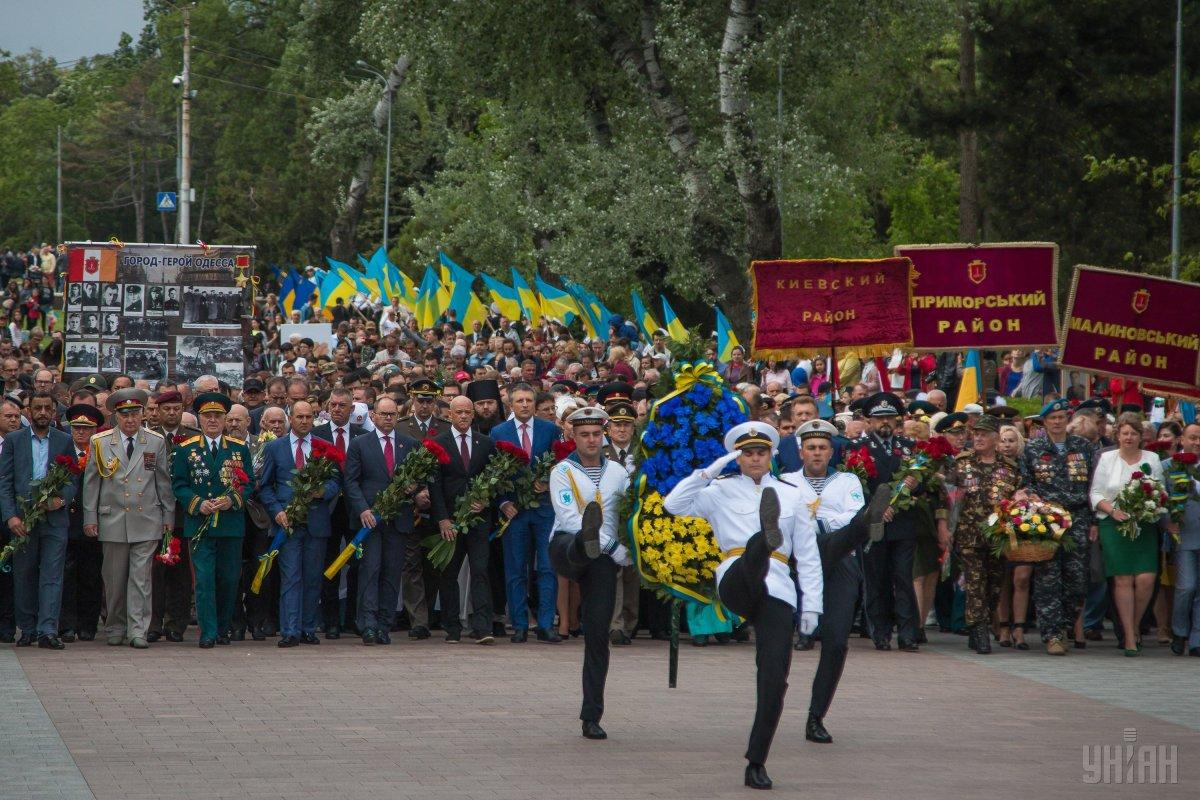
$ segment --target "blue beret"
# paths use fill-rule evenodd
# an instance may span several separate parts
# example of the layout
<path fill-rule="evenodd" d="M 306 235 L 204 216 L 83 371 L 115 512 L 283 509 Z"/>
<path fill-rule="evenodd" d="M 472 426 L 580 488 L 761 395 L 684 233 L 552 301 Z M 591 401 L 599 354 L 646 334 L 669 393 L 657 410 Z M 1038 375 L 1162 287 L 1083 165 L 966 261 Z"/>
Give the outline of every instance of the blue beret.
<path fill-rule="evenodd" d="M 1060 411 L 1067 411 L 1071 408 L 1069 403 L 1066 399 L 1060 398 L 1045 404 L 1038 414 L 1042 419 L 1052 413 Z"/>

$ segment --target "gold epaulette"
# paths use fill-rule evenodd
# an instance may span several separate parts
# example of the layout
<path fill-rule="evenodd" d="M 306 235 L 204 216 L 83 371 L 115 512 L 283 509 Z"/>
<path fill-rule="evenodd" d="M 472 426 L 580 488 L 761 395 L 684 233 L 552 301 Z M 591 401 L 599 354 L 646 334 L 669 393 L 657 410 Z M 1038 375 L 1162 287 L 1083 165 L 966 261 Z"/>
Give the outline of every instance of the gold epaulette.
<path fill-rule="evenodd" d="M 92 435 L 90 441 L 95 441 L 104 437 L 106 437 L 114 433 L 116 429 L 112 427 L 111 429 L 98 433 Z"/>
<path fill-rule="evenodd" d="M 243 440 L 235 438 L 230 436 L 226 436 L 225 439 L 228 442 L 237 445 L 245 446 L 246 442 Z"/>
<path fill-rule="evenodd" d="M 200 441 L 204 437 L 197 435 L 180 442 L 177 446 L 181 447 L 196 443 Z"/>
<path fill-rule="evenodd" d="M 148 428 L 144 428 L 145 432 L 157 437 L 165 440 L 165 438 L 163 434 L 157 431 Z"/>

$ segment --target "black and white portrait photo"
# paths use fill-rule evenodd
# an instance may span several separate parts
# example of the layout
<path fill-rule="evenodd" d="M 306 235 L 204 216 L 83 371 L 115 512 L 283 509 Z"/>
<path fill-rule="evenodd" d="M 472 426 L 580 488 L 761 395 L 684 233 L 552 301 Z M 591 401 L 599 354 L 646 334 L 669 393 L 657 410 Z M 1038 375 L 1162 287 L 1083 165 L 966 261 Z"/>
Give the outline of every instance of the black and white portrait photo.
<path fill-rule="evenodd" d="M 84 308 L 98 308 L 99 304 L 100 290 L 100 283 L 84 281 L 80 283 L 81 289 L 81 306 Z"/>
<path fill-rule="evenodd" d="M 76 311 L 82 307 L 82 295 L 83 291 L 81 283 L 77 282 L 68 285 L 67 292 L 67 310 Z"/>
<path fill-rule="evenodd" d="M 98 369 L 99 353 L 99 344 L 94 342 L 68 342 L 65 347 L 65 371 L 94 371 Z"/>
<path fill-rule="evenodd" d="M 122 372 L 121 349 L 119 345 L 111 344 L 103 344 L 101 347 L 101 357 L 100 370 L 106 372 Z"/>
<path fill-rule="evenodd" d="M 236 287 L 205 287 L 187 286 L 183 294 L 183 318 L 182 323 L 184 327 L 220 327 L 241 328 L 240 318 L 243 308 L 243 291 Z"/>
<path fill-rule="evenodd" d="M 82 314 L 77 312 L 67 313 L 65 319 L 65 332 L 67 336 L 77 337 L 81 335 Z"/>
<path fill-rule="evenodd" d="M 100 329 L 100 314 L 97 312 L 84 312 L 82 315 L 82 321 L 80 335 L 87 337 L 95 337 L 99 335 Z"/>
<path fill-rule="evenodd" d="M 181 310 L 180 295 L 180 290 L 178 286 L 164 286 L 164 294 L 163 309 L 165 314 L 178 316 Z"/>
<path fill-rule="evenodd" d="M 133 317 L 125 320 L 124 327 L 124 340 L 128 343 L 140 343 L 166 346 L 168 339 L 168 323 L 166 319 L 149 317 L 141 318 Z"/>
<path fill-rule="evenodd" d="M 151 285 L 147 287 L 146 314 L 153 316 L 161 316 L 164 309 L 164 305 L 165 287 L 158 285 Z"/>
<path fill-rule="evenodd" d="M 122 307 L 122 284 L 103 284 L 101 291 L 101 305 L 102 309 L 107 310 L 119 311 Z"/>
<path fill-rule="evenodd" d="M 120 314 L 116 312 L 103 312 L 101 315 L 101 329 L 100 334 L 102 338 L 109 339 L 118 338 L 120 334 Z"/>
<path fill-rule="evenodd" d="M 125 374 L 135 380 L 160 380 L 167 377 L 167 350 L 160 348 L 153 348 L 131 347 L 126 346 L 124 354 Z"/>
<path fill-rule="evenodd" d="M 140 284 L 124 284 L 124 300 L 123 311 L 126 316 L 139 316 L 143 315 L 145 308 L 144 287 Z"/>

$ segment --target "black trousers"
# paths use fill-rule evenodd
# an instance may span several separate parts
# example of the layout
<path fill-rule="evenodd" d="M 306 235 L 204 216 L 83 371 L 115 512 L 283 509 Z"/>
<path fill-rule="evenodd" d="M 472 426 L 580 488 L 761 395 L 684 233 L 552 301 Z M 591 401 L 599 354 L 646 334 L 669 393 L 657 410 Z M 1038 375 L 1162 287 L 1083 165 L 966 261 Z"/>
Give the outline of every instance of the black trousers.
<path fill-rule="evenodd" d="M 280 569 L 274 568 L 267 577 L 259 594 L 254 594 L 250 588 L 259 566 L 258 557 L 265 552 L 270 543 L 268 532 L 253 525 L 247 514 L 242 556 L 242 569 L 238 590 L 239 601 L 234 605 L 233 626 L 238 629 L 249 628 L 277 628 L 277 611 L 279 607 Z"/>
<path fill-rule="evenodd" d="M 489 541 L 489 579 L 492 603 L 493 620 L 503 623 L 507 604 L 507 590 L 503 548 L 503 536 Z"/>
<path fill-rule="evenodd" d="M 793 606 L 768 594 L 765 581 L 769 565 L 770 552 L 760 531 L 749 539 L 745 553 L 730 566 L 721 579 L 718 590 L 721 601 L 732 611 L 747 620 L 755 629 L 757 698 L 755 715 L 745 756 L 750 763 L 765 764 L 782 712 L 792 654 Z"/>
<path fill-rule="evenodd" d="M 470 595 L 473 608 L 469 621 L 473 633 L 491 635 L 492 625 L 492 611 L 489 575 L 489 530 L 480 526 L 456 538 L 454 555 L 442 574 L 440 590 L 443 629 L 448 633 L 462 632 L 458 576 L 464 559 L 468 561 L 470 576 Z"/>
<path fill-rule="evenodd" d="M 560 576 L 580 582 L 581 587 L 580 618 L 584 633 L 584 657 L 582 673 L 583 700 L 580 715 L 582 721 L 600 722 L 604 709 L 604 693 L 609 665 L 609 628 L 615 604 L 615 592 L 619 568 L 610 556 L 602 555 L 595 559 L 587 559 L 576 544 L 576 533 L 556 532 L 549 543 L 551 564 Z"/>
<path fill-rule="evenodd" d="M 325 565 L 333 562 L 359 529 L 359 525 L 350 522 L 344 497 L 339 497 L 331 512 L 331 528 L 332 534 L 326 541 Z M 342 623 L 342 610 L 339 597 L 340 574 L 336 580 L 323 580 L 321 595 L 322 618 L 325 631 L 340 630 Z M 354 624 L 357 618 L 357 584 L 359 560 L 355 558 L 350 560 L 344 569 L 347 581 L 346 612 L 344 617 L 348 624 Z"/>
<path fill-rule="evenodd" d="M 899 640 L 913 642 L 917 635 L 917 606 L 912 574 L 916 543 L 915 539 L 877 541 L 864 556 L 866 584 L 866 609 L 871 628 L 872 637 L 877 641 L 890 641 L 893 625 L 897 625 Z"/>
<path fill-rule="evenodd" d="M 152 565 L 152 610 L 148 631 L 160 633 L 168 630 L 183 636 L 190 623 L 194 590 L 190 540 L 183 540 L 180 550 L 180 561 L 171 567 L 155 559 Z M 180 536 L 182 531 L 176 528 L 175 535 Z"/>
<path fill-rule="evenodd" d="M 64 566 L 62 601 L 59 624 L 59 631 L 87 632 L 94 635 L 97 629 L 103 601 L 103 587 L 101 575 L 102 559 L 102 546 L 97 538 L 69 539 Z"/>
<path fill-rule="evenodd" d="M 15 602 L 13 574 L 10 568 L 7 572 L 0 572 L 0 635 L 14 636 L 16 632 L 15 613 Z M 7 545 L 11 539 L 11 534 L 6 531 L 8 526 L 4 525 L 5 530 L 0 533 L 0 546 Z"/>

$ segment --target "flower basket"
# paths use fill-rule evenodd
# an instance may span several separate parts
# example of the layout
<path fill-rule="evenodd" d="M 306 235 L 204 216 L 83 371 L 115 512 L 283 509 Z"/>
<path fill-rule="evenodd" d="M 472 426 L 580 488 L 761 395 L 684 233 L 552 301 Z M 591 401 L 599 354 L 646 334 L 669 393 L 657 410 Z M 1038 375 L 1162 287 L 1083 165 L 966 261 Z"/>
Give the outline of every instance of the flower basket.
<path fill-rule="evenodd" d="M 1059 547 L 1059 543 L 1052 541 L 1019 541 L 1014 545 L 1010 543 L 1006 545 L 1003 554 L 1006 559 L 1012 562 L 1026 562 L 1035 563 L 1049 560 L 1055 556 Z"/>

